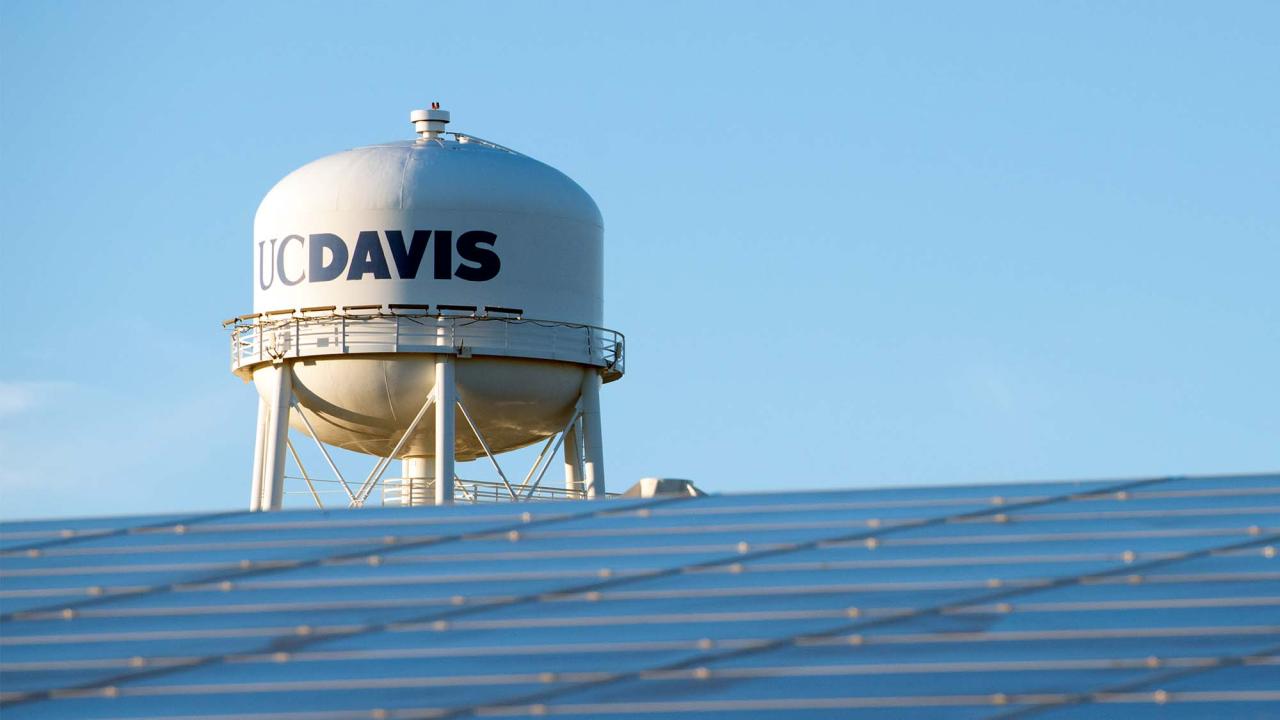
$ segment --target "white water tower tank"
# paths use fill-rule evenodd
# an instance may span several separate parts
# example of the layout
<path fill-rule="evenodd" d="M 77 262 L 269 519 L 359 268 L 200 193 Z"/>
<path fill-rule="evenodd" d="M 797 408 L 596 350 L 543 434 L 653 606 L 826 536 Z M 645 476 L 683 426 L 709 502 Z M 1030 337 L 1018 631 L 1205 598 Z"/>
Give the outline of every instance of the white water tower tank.
<path fill-rule="evenodd" d="M 450 114 L 435 107 L 410 114 L 417 136 L 409 140 L 357 148 L 322 158 L 293 171 L 270 190 L 257 209 L 253 242 L 254 311 L 232 321 L 232 371 L 254 382 L 261 396 L 251 504 L 256 510 L 280 507 L 288 427 L 328 444 L 383 458 L 403 460 L 406 501 L 452 502 L 453 461 L 481 458 L 558 437 L 566 452 L 566 489 L 603 495 L 598 399 L 598 385 L 622 376 L 623 336 L 603 328 L 602 217 L 591 197 L 571 179 L 550 166 L 499 145 L 445 129 Z M 348 494 L 351 505 L 363 505 L 372 487 L 362 488 Z"/>

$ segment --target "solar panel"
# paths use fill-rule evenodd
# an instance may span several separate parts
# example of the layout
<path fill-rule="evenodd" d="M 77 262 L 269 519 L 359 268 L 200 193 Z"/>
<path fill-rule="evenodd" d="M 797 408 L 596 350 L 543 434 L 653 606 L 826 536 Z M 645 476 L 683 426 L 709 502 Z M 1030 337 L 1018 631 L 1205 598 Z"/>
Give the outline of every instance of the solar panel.
<path fill-rule="evenodd" d="M 860 490 L 348 511 L 296 511 L 5 523 L 0 528 L 0 700 L 5 718 L 378 718 L 552 715 L 619 718 L 928 717 L 1276 717 L 1280 710 L 1280 474 L 1098 482 Z"/>

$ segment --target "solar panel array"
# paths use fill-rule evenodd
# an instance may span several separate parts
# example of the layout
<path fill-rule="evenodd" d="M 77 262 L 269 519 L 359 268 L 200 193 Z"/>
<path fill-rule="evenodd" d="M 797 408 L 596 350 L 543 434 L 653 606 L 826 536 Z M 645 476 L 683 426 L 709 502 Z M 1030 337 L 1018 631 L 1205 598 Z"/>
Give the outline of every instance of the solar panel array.
<path fill-rule="evenodd" d="M 5 523 L 0 529 L 0 698 L 5 718 L 418 718 L 484 716 L 858 718 L 1260 718 L 1280 715 L 1280 474 L 1103 482 L 919 488 L 346 511 L 301 511 Z"/>

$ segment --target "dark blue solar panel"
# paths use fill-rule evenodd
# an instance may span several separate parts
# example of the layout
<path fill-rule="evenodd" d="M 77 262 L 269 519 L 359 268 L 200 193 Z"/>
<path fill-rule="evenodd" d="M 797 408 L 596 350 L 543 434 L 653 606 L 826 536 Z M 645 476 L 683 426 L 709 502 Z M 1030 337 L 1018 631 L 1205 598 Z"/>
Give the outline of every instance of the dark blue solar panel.
<path fill-rule="evenodd" d="M 1280 475 L 722 496 L 682 499 L 48 521 L 6 524 L 0 528 L 0 659 L 5 717 L 232 717 L 288 711 L 297 718 L 561 714 L 619 717 L 1141 717 L 1155 708 L 1169 717 L 1247 717 L 1260 708 L 1278 715 L 1275 650 L 1280 644 Z"/>

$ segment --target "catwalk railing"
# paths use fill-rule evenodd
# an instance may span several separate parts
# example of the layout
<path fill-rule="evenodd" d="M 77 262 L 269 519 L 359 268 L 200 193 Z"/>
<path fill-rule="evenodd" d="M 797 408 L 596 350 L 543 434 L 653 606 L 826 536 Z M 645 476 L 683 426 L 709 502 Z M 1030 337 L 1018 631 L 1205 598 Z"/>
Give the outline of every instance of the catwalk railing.
<path fill-rule="evenodd" d="M 367 308 L 317 308 L 240 316 L 224 323 L 231 331 L 231 362 L 233 371 L 247 374 L 254 365 L 291 358 L 378 353 L 452 353 L 461 357 L 480 356 L 509 357 L 560 361 L 600 367 L 606 383 L 623 375 L 625 339 L 621 333 L 601 327 L 488 313 L 447 314 L 443 311 L 430 312 L 426 306 L 407 310 L 394 306 Z"/>
<path fill-rule="evenodd" d="M 512 498 L 508 487 L 499 482 L 456 478 L 454 488 L 454 502 L 459 503 L 486 503 L 509 502 L 514 499 L 523 500 L 561 500 L 584 499 L 588 497 L 585 490 L 571 490 L 560 487 L 538 485 L 529 489 L 528 493 L 517 493 L 518 498 Z M 386 478 L 382 484 L 382 505 L 387 506 L 397 506 L 405 504 L 406 487 L 409 483 L 404 478 Z M 414 504 L 432 504 L 434 495 L 429 479 L 408 492 L 421 494 Z M 607 493 L 608 497 L 617 497 L 618 493 Z"/>

